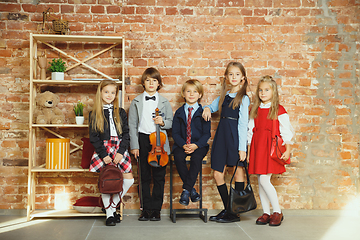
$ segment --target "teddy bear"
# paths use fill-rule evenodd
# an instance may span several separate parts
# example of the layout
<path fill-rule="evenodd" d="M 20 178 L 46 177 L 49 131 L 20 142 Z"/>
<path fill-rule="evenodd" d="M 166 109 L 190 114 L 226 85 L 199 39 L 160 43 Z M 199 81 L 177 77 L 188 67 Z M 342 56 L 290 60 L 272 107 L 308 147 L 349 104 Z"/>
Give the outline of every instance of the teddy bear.
<path fill-rule="evenodd" d="M 38 124 L 62 124 L 65 120 L 64 114 L 62 112 L 57 106 L 56 108 L 57 105 L 60 101 L 60 97 L 53 93 L 49 91 L 45 91 L 44 93 L 41 93 L 37 95 L 35 99 L 36 105 L 37 105 L 33 115 L 34 122 Z"/>

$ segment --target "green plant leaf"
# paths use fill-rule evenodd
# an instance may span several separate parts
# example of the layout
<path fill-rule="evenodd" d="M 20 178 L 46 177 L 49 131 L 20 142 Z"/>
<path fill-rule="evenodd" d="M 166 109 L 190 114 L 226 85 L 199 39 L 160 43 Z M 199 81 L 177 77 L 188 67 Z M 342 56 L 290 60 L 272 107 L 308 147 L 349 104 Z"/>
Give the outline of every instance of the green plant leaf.
<path fill-rule="evenodd" d="M 49 71 L 54 72 L 64 72 L 66 71 L 66 67 L 65 65 L 66 63 L 60 58 L 58 59 L 53 59 L 51 60 L 53 61 L 49 62 L 50 66 L 48 69 Z"/>
<path fill-rule="evenodd" d="M 86 105 L 84 104 L 80 101 L 78 101 L 75 105 L 74 103 L 73 110 L 76 116 L 83 116 L 83 110 Z"/>

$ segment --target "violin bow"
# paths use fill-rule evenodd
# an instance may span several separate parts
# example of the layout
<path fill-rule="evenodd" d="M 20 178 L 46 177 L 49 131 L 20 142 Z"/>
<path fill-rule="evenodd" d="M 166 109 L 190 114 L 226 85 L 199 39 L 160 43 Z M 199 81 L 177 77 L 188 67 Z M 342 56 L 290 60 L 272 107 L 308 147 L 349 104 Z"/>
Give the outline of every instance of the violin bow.
<path fill-rule="evenodd" d="M 138 176 L 138 191 L 140 202 L 139 201 L 140 207 L 141 212 L 143 209 L 143 200 L 141 180 L 141 171 L 140 156 L 138 156 L 137 160 Z"/>

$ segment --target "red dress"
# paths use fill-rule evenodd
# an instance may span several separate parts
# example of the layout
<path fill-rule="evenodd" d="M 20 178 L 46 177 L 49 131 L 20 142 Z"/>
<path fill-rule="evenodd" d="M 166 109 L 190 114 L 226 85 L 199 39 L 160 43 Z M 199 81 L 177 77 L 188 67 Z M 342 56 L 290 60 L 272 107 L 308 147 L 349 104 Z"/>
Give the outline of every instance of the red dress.
<path fill-rule="evenodd" d="M 250 174 L 266 174 L 270 173 L 275 174 L 280 174 L 286 171 L 284 166 L 271 159 L 270 160 L 270 156 L 272 129 L 272 120 L 267 118 L 269 112 L 269 108 L 262 108 L 258 107 L 258 116 L 254 120 L 253 136 L 252 137 L 250 151 L 249 168 L 248 170 Z M 287 113 L 283 106 L 279 105 L 278 116 Z M 279 121 L 275 119 L 276 123 L 276 130 L 279 134 Z"/>

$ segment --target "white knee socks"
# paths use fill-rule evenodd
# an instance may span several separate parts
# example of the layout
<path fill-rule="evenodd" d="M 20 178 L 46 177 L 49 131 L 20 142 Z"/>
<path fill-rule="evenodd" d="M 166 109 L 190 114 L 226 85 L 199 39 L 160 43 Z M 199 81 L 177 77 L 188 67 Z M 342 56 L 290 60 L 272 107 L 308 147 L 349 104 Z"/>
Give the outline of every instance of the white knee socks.
<path fill-rule="evenodd" d="M 123 191 L 121 197 L 122 199 L 123 197 L 127 192 L 132 185 L 133 185 L 134 181 L 133 177 L 132 179 L 124 179 L 123 182 Z"/>
<path fill-rule="evenodd" d="M 120 200 L 120 198 L 119 194 L 114 194 L 113 197 L 113 203 L 106 211 L 107 218 L 112 217 L 115 211 L 116 211 L 116 207 Z M 125 195 L 134 182 L 134 179 L 123 179 L 123 191 L 121 195 L 121 198 Z M 110 202 L 110 194 L 102 194 L 102 200 L 105 207 L 109 206 Z"/>
<path fill-rule="evenodd" d="M 264 213 L 266 213 L 270 215 L 270 202 L 273 208 L 273 212 L 276 212 L 281 213 L 281 211 L 276 190 L 272 184 L 271 185 L 270 179 L 272 174 L 269 174 L 265 175 L 258 175 L 259 190 L 259 194 Z"/>
<path fill-rule="evenodd" d="M 103 203 L 103 204 L 105 208 L 109 206 L 110 202 L 110 196 L 112 195 L 108 194 L 101 194 L 102 199 Z M 110 206 L 109 208 L 105 209 L 106 213 L 106 218 L 113 217 L 113 215 L 114 211 L 112 207 Z"/>

